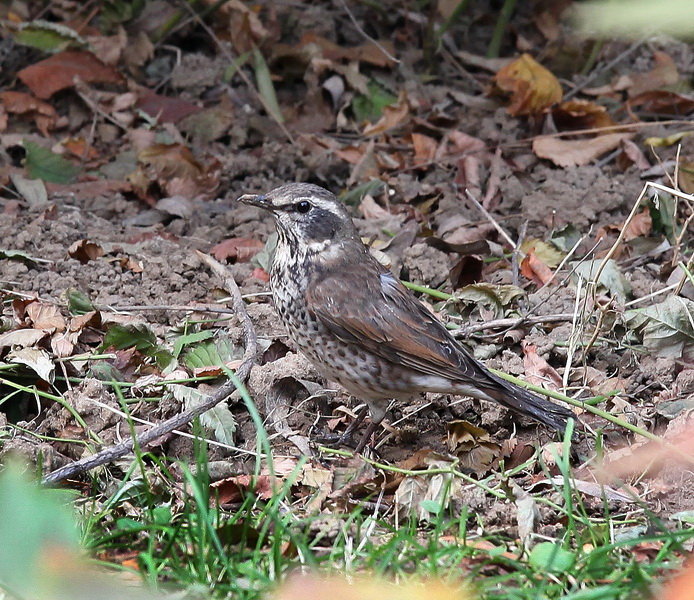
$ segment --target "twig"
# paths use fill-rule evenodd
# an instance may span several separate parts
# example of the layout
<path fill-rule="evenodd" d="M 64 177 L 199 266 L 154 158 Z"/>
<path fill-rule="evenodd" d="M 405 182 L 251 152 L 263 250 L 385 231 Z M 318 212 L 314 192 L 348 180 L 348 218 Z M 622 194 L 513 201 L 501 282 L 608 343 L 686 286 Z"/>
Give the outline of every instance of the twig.
<path fill-rule="evenodd" d="M 130 438 L 119 444 L 105 449 L 92 456 L 73 462 L 50 473 L 43 479 L 43 484 L 53 484 L 113 461 L 131 452 L 135 446 L 141 447 L 189 423 L 194 419 L 226 399 L 237 388 L 233 382 L 227 381 L 215 393 L 202 403 L 175 416 L 147 430 L 135 439 Z M 233 306 L 242 325 L 245 348 L 242 363 L 235 372 L 240 381 L 246 380 L 255 361 L 257 353 L 257 338 L 254 326 L 246 310 L 245 304 L 238 287 L 231 274 L 219 262 L 208 256 L 196 251 L 200 259 L 210 267 L 216 275 L 220 277 L 231 296 Z"/>
<path fill-rule="evenodd" d="M 515 249 L 518 245 L 489 212 L 475 197 L 466 187 L 465 193 L 475 206 L 482 213 L 509 244 Z"/>
<path fill-rule="evenodd" d="M 344 10 L 359 33 L 374 44 L 389 60 L 399 64 L 401 61 L 389 53 L 385 47 L 367 33 L 366 32 L 357 21 L 347 4 L 344 0 L 339 0 Z"/>
<path fill-rule="evenodd" d="M 585 79 L 564 95 L 564 100 L 568 100 L 570 99 L 579 93 L 600 75 L 615 66 L 640 46 L 643 42 L 643 40 L 638 40 L 612 60 L 599 69 L 594 70 L 592 74 Z"/>
<path fill-rule="evenodd" d="M 461 337 L 465 337 L 473 333 L 490 329 L 505 328 L 511 329 L 523 325 L 564 322 L 572 321 L 573 317 L 573 313 L 563 313 L 559 314 L 540 316 L 530 316 L 514 318 L 505 318 L 467 325 L 453 331 L 452 334 L 455 338 Z"/>

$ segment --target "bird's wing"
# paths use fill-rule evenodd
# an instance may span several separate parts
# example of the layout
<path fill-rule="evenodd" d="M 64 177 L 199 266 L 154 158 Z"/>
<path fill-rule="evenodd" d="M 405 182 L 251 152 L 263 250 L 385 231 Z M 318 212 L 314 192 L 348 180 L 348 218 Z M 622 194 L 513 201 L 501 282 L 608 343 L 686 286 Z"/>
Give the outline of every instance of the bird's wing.
<path fill-rule="evenodd" d="M 480 370 L 475 361 L 452 337 L 447 330 L 391 273 L 369 263 L 342 268 L 339 273 L 329 275 L 310 287 L 307 297 L 308 309 L 336 336 L 344 342 L 363 346 L 373 353 L 391 362 L 405 366 L 422 373 L 443 376 L 455 381 L 480 376 Z"/>
<path fill-rule="evenodd" d="M 440 376 L 469 387 L 466 393 L 473 389 L 479 390 L 483 398 L 495 400 L 514 411 L 528 415 L 560 431 L 565 430 L 567 419 L 574 416 L 572 411 L 534 394 L 493 374 L 477 361 L 455 340 L 444 326 L 388 271 L 378 265 L 369 263 L 344 267 L 339 273 L 325 277 L 313 286 L 307 296 L 308 309 L 336 336 L 344 342 L 364 347 L 376 355 L 393 363 L 408 367 L 422 374 Z"/>

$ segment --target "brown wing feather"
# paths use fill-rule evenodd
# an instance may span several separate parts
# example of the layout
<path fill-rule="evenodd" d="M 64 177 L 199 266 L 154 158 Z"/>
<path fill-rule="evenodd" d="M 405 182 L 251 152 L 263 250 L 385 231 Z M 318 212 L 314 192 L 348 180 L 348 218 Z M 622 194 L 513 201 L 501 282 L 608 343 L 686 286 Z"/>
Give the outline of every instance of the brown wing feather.
<path fill-rule="evenodd" d="M 441 375 L 455 381 L 479 375 L 479 369 L 475 369 L 474 359 L 468 356 L 440 322 L 435 319 L 391 273 L 371 264 L 362 265 L 350 266 L 333 276 L 326 277 L 311 287 L 307 297 L 308 307 L 334 335 L 343 341 L 362 345 L 381 358 L 404 365 L 425 374 Z M 359 281 L 359 286 L 354 286 L 354 281 Z"/>
<path fill-rule="evenodd" d="M 539 397 L 498 377 L 473 358 L 391 273 L 375 262 L 343 268 L 339 274 L 325 277 L 311 287 L 307 296 L 308 308 L 335 335 L 343 341 L 365 347 L 378 356 L 399 365 L 407 366 L 419 373 L 446 377 L 453 383 L 461 383 L 479 389 L 488 398 L 492 398 L 515 411 L 529 415 L 551 427 L 563 432 L 568 418 L 575 416 L 569 409 Z"/>

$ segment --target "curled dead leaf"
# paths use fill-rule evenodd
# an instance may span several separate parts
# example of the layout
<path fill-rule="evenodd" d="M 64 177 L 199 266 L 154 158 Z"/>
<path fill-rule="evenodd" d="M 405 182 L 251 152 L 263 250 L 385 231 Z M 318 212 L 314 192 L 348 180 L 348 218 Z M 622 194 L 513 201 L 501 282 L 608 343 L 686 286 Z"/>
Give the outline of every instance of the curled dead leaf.
<path fill-rule="evenodd" d="M 104 252 L 103 248 L 99 245 L 86 239 L 82 239 L 75 242 L 69 247 L 68 252 L 69 256 L 77 260 L 83 265 L 92 260 L 95 260 L 100 257 L 103 256 Z"/>
<path fill-rule="evenodd" d="M 498 71 L 495 76 L 494 80 L 498 89 L 512 95 L 507 111 L 513 116 L 534 115 L 542 114 L 551 106 L 561 101 L 563 93 L 560 83 L 550 71 L 538 63 L 531 55 L 524 53 L 520 57 Z"/>
<path fill-rule="evenodd" d="M 591 101 L 585 100 L 570 100 L 561 103 L 553 109 L 552 114 L 554 120 L 559 130 L 573 130 L 608 127 L 616 124 L 608 113 L 606 107 Z"/>
<path fill-rule="evenodd" d="M 400 92 L 397 102 L 384 108 L 382 117 L 375 123 L 368 124 L 363 131 L 363 135 L 368 136 L 375 136 L 395 128 L 403 124 L 410 114 L 410 108 L 406 92 L 404 90 Z"/>
<path fill-rule="evenodd" d="M 520 270 L 522 275 L 536 284 L 536 285 L 541 286 L 545 284 L 551 280 L 553 273 L 550 267 L 538 257 L 534 248 L 531 248 L 522 260 L 520 266 Z"/>

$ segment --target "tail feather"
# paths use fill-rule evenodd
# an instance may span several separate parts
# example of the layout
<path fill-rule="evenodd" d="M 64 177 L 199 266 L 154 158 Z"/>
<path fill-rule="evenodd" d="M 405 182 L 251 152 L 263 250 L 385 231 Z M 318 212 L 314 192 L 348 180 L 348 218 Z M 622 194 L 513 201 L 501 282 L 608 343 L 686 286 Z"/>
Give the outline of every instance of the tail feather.
<path fill-rule="evenodd" d="M 490 386 L 484 386 L 484 392 L 504 406 L 518 413 L 529 416 L 542 423 L 560 432 L 564 432 L 566 428 L 568 419 L 576 416 L 570 409 L 540 397 L 516 385 L 501 378 L 485 369 L 487 377 L 491 379 Z"/>

